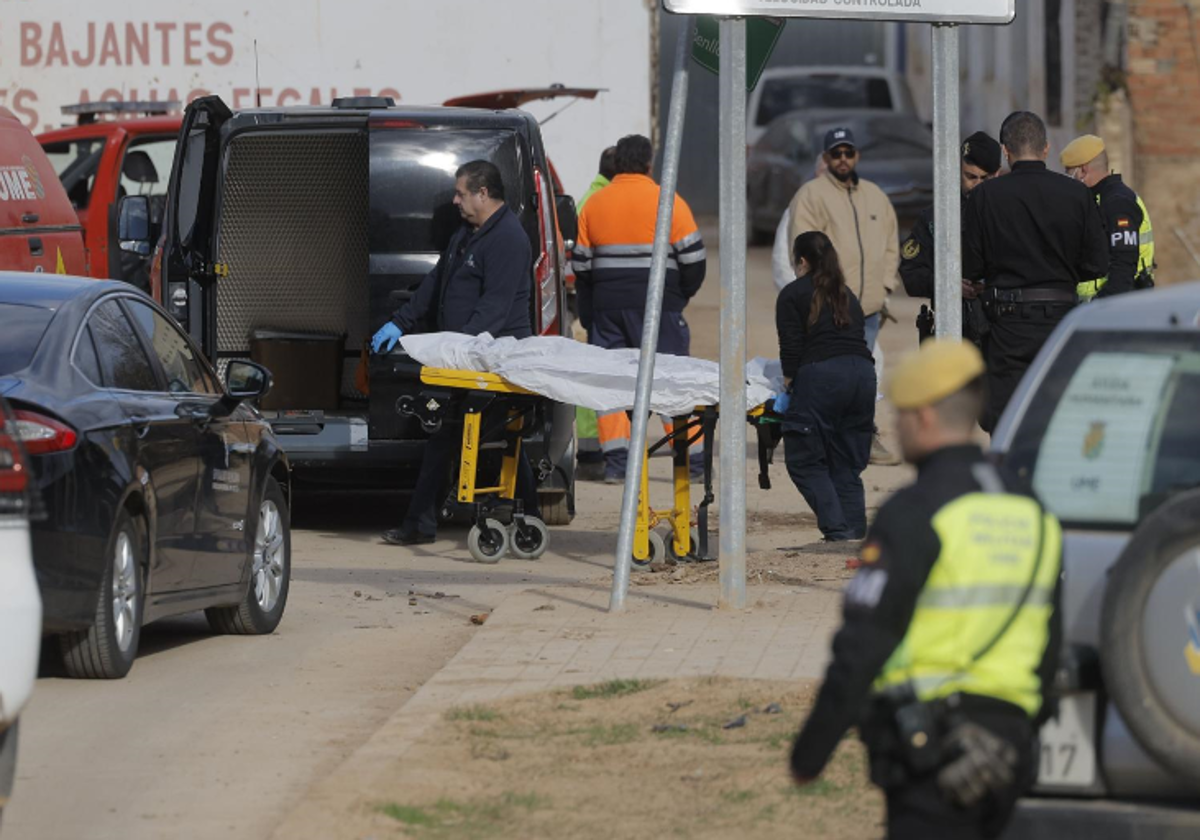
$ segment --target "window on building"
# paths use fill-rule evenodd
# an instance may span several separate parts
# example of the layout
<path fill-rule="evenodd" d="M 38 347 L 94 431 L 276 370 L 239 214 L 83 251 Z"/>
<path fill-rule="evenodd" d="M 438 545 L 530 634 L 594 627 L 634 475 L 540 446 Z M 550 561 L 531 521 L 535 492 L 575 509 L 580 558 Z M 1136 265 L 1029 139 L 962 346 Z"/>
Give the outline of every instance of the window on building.
<path fill-rule="evenodd" d="M 1061 127 L 1063 123 L 1064 78 L 1063 69 L 1063 43 L 1061 23 L 1062 0 L 1045 0 L 1044 6 L 1045 20 L 1045 79 L 1046 121 L 1050 126 Z"/>

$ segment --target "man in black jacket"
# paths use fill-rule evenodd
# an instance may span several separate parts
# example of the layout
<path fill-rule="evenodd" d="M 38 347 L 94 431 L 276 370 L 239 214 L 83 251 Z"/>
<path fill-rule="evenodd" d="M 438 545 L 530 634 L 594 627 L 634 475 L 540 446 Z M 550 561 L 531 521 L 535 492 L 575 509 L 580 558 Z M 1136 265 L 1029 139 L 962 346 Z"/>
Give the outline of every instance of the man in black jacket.
<path fill-rule="evenodd" d="M 930 206 L 922 211 L 909 237 L 902 246 L 899 271 L 907 293 L 913 297 L 935 299 L 934 207 Z M 961 151 L 960 185 L 962 198 L 960 224 L 964 223 L 968 195 L 979 185 L 995 177 L 1001 168 L 1002 151 L 999 143 L 984 132 L 976 132 L 964 141 Z M 979 346 L 988 327 L 978 295 L 982 290 L 980 283 L 962 280 L 963 313 L 962 318 L 963 337 Z"/>
<path fill-rule="evenodd" d="M 966 280 L 985 282 L 983 300 L 990 327 L 982 346 L 986 360 L 989 400 L 980 425 L 991 433 L 1023 376 L 1050 334 L 1075 304 L 1078 283 L 1104 275 L 1108 266 L 1108 241 L 1097 205 L 1087 187 L 1045 167 L 1050 145 L 1043 120 L 1029 112 L 1015 112 L 1004 121 L 1000 139 L 1012 171 L 975 189 L 968 203 L 963 246 L 963 271 Z"/>
<path fill-rule="evenodd" d="M 457 170 L 454 203 L 465 221 L 455 234 L 433 270 L 423 279 L 415 294 L 372 338 L 372 352 L 389 352 L 404 333 L 445 331 L 473 335 L 524 338 L 532 335 L 530 304 L 532 277 L 532 245 L 517 216 L 507 207 L 500 169 L 488 161 L 478 160 L 464 164 Z M 382 535 L 388 543 L 403 545 L 431 543 L 436 540 L 437 510 L 445 497 L 450 465 L 457 451 L 462 432 L 448 424 L 430 437 L 406 517 L 401 526 Z M 526 457 L 518 458 L 518 491 L 523 499 L 525 515 L 538 516 L 536 485 Z"/>

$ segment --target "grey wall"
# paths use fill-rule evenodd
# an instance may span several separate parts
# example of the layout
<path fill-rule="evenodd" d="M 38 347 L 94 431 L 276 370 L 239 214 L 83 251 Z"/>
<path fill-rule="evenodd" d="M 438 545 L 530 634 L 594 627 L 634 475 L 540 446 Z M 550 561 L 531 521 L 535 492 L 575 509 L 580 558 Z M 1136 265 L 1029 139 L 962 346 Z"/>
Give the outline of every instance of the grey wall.
<path fill-rule="evenodd" d="M 903 68 L 900 28 L 892 24 L 836 21 L 793 20 L 789 21 L 768 64 L 768 68 L 798 65 L 887 65 Z M 716 76 L 693 62 L 689 64 L 690 74 L 688 105 L 680 169 L 679 191 L 697 215 L 716 215 L 718 206 L 717 162 L 718 158 L 718 81 Z M 684 17 L 662 13 L 661 17 L 659 103 L 660 136 L 665 137 L 675 47 L 680 29 L 688 21 Z"/>

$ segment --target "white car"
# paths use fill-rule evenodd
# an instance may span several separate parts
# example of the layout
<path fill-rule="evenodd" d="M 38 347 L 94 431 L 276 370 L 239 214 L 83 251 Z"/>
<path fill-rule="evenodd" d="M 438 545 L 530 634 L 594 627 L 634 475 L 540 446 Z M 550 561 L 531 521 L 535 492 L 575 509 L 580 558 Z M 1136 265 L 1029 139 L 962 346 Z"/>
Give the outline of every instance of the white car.
<path fill-rule="evenodd" d="M 29 527 L 32 481 L 24 454 L 13 432 L 13 419 L 4 400 L 0 397 L 0 816 L 11 792 L 15 775 L 18 716 L 31 695 L 37 674 L 41 631 L 42 607 L 33 564 Z"/>
<path fill-rule="evenodd" d="M 768 69 L 763 73 L 758 85 L 749 97 L 747 109 L 747 146 L 753 146 L 776 117 L 791 111 L 826 110 L 835 109 L 858 110 L 867 109 L 909 115 L 915 114 L 916 109 L 910 89 L 901 74 L 878 67 L 836 66 L 793 66 Z"/>

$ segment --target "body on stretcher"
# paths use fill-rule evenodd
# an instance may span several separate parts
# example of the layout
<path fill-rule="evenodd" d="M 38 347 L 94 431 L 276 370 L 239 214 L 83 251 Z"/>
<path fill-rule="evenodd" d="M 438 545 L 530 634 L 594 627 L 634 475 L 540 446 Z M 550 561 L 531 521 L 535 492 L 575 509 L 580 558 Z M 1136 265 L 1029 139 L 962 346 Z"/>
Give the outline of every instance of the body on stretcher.
<path fill-rule="evenodd" d="M 442 510 L 448 516 L 455 505 L 466 507 L 471 511 L 472 525 L 468 535 L 468 549 L 475 560 L 492 564 L 510 553 L 522 559 L 537 559 L 549 546 L 549 531 L 541 519 L 526 513 L 517 492 L 518 463 L 522 456 L 522 435 L 535 412 L 542 410 L 546 399 L 489 373 L 413 366 L 413 372 L 424 386 L 418 394 L 401 396 L 395 408 L 400 415 L 418 418 L 426 432 L 436 433 L 446 421 L 462 417 L 461 448 L 451 495 Z M 480 477 L 490 466 L 495 477 L 492 483 L 480 486 Z M 550 472 L 549 464 L 537 464 L 538 482 Z M 499 453 L 498 469 L 492 456 Z"/>

